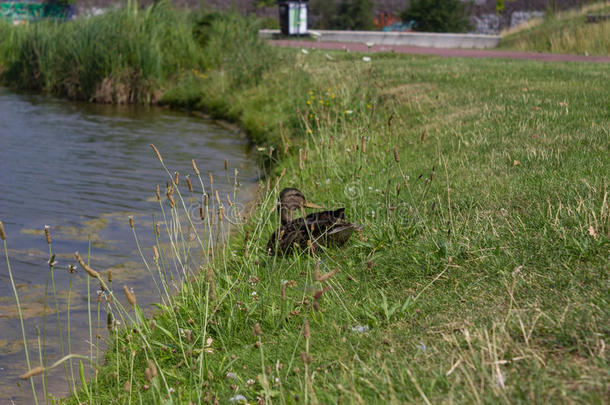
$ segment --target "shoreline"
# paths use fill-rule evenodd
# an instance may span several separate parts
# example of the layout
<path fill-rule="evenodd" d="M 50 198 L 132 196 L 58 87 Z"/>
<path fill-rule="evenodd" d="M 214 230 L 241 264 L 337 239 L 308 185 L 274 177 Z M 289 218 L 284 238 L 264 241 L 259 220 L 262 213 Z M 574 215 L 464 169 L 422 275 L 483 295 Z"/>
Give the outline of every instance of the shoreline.
<path fill-rule="evenodd" d="M 329 403 L 342 398 L 371 402 L 441 402 L 451 397 L 459 402 L 527 401 L 531 399 L 594 402 L 604 399 L 603 375 L 608 368 L 601 345 L 609 332 L 602 307 L 608 259 L 605 253 L 610 238 L 607 181 L 602 175 L 610 168 L 604 152 L 608 148 L 604 96 L 609 90 L 607 65 L 559 63 L 551 64 L 515 60 L 431 58 L 384 53 L 365 60 L 361 54 L 299 50 L 255 48 L 266 65 L 257 81 L 243 75 L 234 62 L 204 73 L 206 78 L 185 77 L 173 94 L 174 105 L 207 107 L 213 116 L 224 116 L 238 123 L 268 155 L 270 191 L 262 194 L 246 224 L 214 256 L 213 264 L 180 286 L 180 292 L 151 319 L 139 317 L 137 304 L 112 307 L 131 326 L 116 334 L 98 376 L 65 402 L 123 400 L 202 402 L 297 398 L 307 403 Z M 366 226 L 343 247 L 271 258 L 264 251 L 265 240 L 278 225 L 273 209 L 279 188 L 300 187 L 308 199 L 328 207 L 344 207 L 349 220 Z M 175 201 L 184 182 L 175 185 Z M 573 376 L 593 376 L 590 381 Z"/>

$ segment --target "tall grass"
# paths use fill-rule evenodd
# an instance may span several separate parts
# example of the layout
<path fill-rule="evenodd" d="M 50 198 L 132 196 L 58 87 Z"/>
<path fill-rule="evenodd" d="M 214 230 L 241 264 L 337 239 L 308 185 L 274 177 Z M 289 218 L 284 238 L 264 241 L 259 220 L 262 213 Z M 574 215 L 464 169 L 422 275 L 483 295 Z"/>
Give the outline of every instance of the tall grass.
<path fill-rule="evenodd" d="M 587 7 L 582 10 L 557 13 L 529 23 L 525 27 L 503 33 L 503 37 L 499 46 L 501 48 L 525 51 L 578 54 L 583 55 L 610 55 L 610 21 L 604 21 L 597 23 L 586 23 L 586 14 L 606 13 L 610 12 L 610 3 L 606 2 Z"/>
<path fill-rule="evenodd" d="M 125 8 L 107 11 L 104 15 L 87 18 L 83 17 L 67 23 L 45 21 L 14 27 L 2 26 L 3 34 L 0 38 L 0 61 L 3 83 L 10 86 L 47 92 L 75 99 L 120 103 L 144 103 L 157 101 L 163 88 L 183 70 L 205 66 L 204 56 L 194 39 L 191 30 L 192 26 L 186 14 L 174 10 L 169 2 L 161 1 L 145 9 Z"/>

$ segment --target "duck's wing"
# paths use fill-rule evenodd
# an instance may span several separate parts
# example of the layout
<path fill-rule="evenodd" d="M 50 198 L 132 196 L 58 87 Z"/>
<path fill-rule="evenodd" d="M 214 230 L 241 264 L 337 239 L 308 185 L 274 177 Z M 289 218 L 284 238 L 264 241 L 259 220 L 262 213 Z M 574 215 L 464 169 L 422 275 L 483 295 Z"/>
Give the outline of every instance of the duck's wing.
<path fill-rule="evenodd" d="M 336 210 L 321 211 L 312 213 L 306 216 L 304 220 L 307 225 L 315 224 L 322 225 L 329 225 L 334 223 L 340 220 L 345 221 L 345 208 L 340 208 Z"/>
<path fill-rule="evenodd" d="M 349 239 L 354 231 L 360 231 L 364 226 L 357 224 L 344 222 L 336 224 L 330 229 L 328 231 L 326 235 L 327 243 L 330 245 L 341 246 L 345 244 Z"/>
<path fill-rule="evenodd" d="M 290 251 L 294 246 L 296 244 L 302 247 L 306 246 L 309 236 L 306 230 L 305 223 L 302 218 L 298 218 L 298 219 L 283 225 L 276 231 L 271 236 L 267 244 L 267 253 L 271 255 L 276 254 L 284 254 Z"/>

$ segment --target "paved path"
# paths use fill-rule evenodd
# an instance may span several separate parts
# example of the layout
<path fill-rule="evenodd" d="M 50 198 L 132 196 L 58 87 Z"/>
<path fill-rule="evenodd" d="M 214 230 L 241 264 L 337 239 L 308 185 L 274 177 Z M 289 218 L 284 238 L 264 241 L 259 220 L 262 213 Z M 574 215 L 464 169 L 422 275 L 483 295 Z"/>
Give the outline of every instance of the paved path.
<path fill-rule="evenodd" d="M 590 56 L 566 54 L 556 54 L 512 51 L 492 50 L 464 49 L 431 48 L 423 47 L 407 46 L 373 45 L 370 49 L 366 44 L 358 43 L 332 42 L 323 42 L 292 40 L 271 40 L 270 43 L 277 46 L 303 48 L 310 48 L 335 50 L 348 49 L 354 52 L 394 52 L 407 54 L 434 55 L 445 57 L 486 58 L 500 58 L 533 60 L 551 62 L 587 62 L 610 63 L 610 56 Z"/>

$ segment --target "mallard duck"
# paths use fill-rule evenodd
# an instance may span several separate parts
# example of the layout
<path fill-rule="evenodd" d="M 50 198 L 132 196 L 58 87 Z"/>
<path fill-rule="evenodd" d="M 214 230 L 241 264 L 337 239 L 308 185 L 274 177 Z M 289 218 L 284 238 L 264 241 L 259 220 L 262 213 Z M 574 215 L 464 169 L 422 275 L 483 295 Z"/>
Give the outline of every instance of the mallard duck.
<path fill-rule="evenodd" d="M 303 249 L 307 248 L 310 241 L 313 246 L 342 246 L 347 242 L 354 230 L 362 229 L 360 225 L 347 222 L 344 208 L 312 213 L 304 217 L 294 219 L 294 212 L 305 207 L 316 208 L 320 207 L 307 201 L 302 192 L 294 188 L 285 188 L 280 193 L 278 204 L 282 226 L 272 234 L 267 245 L 268 254 L 283 254 L 288 252 L 296 245 Z"/>

